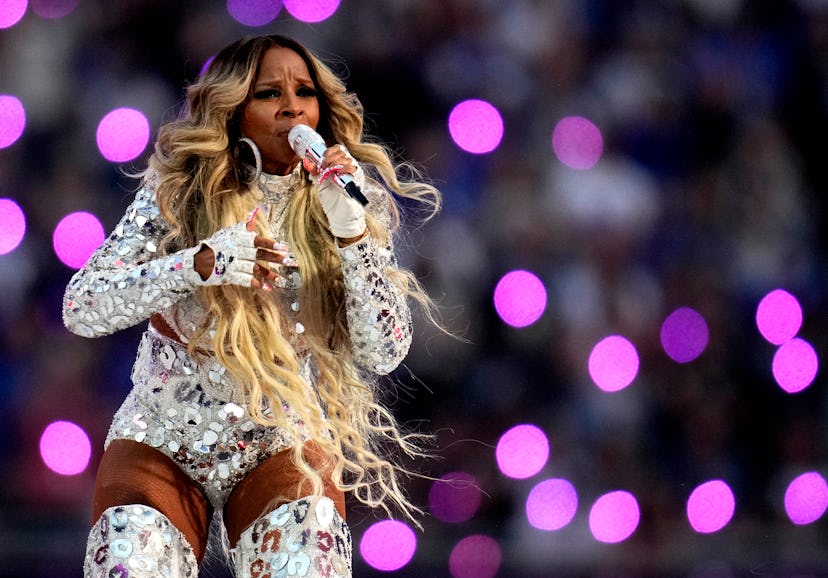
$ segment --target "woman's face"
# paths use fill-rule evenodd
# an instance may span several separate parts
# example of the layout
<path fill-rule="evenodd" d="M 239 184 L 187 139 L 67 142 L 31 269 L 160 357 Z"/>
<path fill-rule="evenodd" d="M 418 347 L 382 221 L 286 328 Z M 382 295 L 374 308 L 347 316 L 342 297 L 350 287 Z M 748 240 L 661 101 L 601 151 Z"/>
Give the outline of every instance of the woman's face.
<path fill-rule="evenodd" d="M 283 47 L 272 47 L 263 54 L 258 75 L 252 87 L 252 97 L 245 107 L 241 122 L 242 135 L 252 139 L 260 149 L 264 173 L 284 175 L 289 173 L 300 160 L 288 143 L 287 137 L 291 128 L 298 124 L 306 124 L 315 130 L 319 121 L 320 110 L 317 92 L 307 66 L 301 56 L 291 49 Z"/>

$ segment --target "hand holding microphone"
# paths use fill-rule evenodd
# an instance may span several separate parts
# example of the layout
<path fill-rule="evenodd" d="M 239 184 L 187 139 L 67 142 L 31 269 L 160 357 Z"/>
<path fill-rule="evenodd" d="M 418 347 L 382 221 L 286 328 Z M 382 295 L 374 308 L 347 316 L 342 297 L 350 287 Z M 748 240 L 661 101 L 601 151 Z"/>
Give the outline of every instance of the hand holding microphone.
<path fill-rule="evenodd" d="M 364 206 L 368 201 L 350 174 L 338 172 L 330 167 L 322 168 L 322 164 L 327 148 L 321 136 L 307 125 L 298 125 L 292 128 L 288 136 L 288 141 L 292 149 L 308 164 L 316 168 L 318 174 L 312 175 L 318 187 L 320 201 L 328 219 L 331 232 L 338 238 L 349 239 L 362 235 L 366 228 Z M 356 163 L 344 147 L 338 145 L 340 149 L 355 166 Z"/>

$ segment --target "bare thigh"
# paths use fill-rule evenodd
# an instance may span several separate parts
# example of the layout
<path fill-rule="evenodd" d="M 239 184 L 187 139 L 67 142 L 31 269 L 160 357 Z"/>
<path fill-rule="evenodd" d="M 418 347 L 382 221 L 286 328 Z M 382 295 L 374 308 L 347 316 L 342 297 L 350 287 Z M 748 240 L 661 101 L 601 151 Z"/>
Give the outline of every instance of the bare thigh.
<path fill-rule="evenodd" d="M 205 552 L 212 510 L 206 498 L 196 484 L 169 458 L 157 450 L 147 445 L 129 440 L 118 439 L 111 442 L 104 453 L 97 474 L 93 504 L 93 524 L 107 508 L 121 505 L 140 504 L 152 507 L 164 514 L 185 537 L 200 563 Z"/>
<path fill-rule="evenodd" d="M 239 483 L 230 496 L 224 510 L 224 520 L 231 546 L 235 547 L 242 532 L 264 514 L 281 504 L 296 500 L 310 494 L 312 490 L 311 484 L 292 462 L 292 450 L 288 449 L 272 456 L 264 461 L 253 470 Z M 322 475 L 325 482 L 324 494 L 333 500 L 339 514 L 345 519 L 345 501 L 343 492 L 337 489 L 328 476 Z M 324 460 L 311 443 L 305 447 L 305 459 L 315 467 L 322 467 Z"/>

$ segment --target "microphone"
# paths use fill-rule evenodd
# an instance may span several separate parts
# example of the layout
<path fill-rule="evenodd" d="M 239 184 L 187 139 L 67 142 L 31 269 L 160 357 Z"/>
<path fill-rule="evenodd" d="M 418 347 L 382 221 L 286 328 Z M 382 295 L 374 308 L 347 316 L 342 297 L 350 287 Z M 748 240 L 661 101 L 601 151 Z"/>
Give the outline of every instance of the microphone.
<path fill-rule="evenodd" d="M 291 129 L 288 135 L 288 142 L 297 155 L 310 161 L 318 168 L 320 168 L 322 158 L 327 147 L 322 137 L 310 127 L 299 123 Z M 352 197 L 364 206 L 368 204 L 368 200 L 359 188 L 350 174 L 345 173 L 341 174 L 333 173 L 332 179 Z"/>

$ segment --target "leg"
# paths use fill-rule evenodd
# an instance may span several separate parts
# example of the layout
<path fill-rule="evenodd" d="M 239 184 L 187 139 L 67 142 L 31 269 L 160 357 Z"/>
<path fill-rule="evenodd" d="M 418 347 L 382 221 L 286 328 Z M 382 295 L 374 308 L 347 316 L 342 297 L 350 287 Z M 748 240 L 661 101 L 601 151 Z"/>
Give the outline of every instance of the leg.
<path fill-rule="evenodd" d="M 146 576 L 197 576 L 197 561 L 204 556 L 211 512 L 206 499 L 192 480 L 165 455 L 146 445 L 126 440 L 114 440 L 106 450 L 98 471 L 93 504 L 93 519 L 97 521 L 90 532 L 85 568 L 86 576 L 127 576 L 141 577 Z"/>
<path fill-rule="evenodd" d="M 249 474 L 232 493 L 225 509 L 225 519 L 238 578 L 255 578 L 267 576 L 298 575 L 309 577 L 351 578 L 351 536 L 344 518 L 345 507 L 344 496 L 332 483 L 325 485 L 325 496 L 309 496 L 310 485 L 292 463 L 289 449 L 269 458 Z M 306 450 L 306 457 L 311 465 L 323 463 L 310 445 Z"/>

